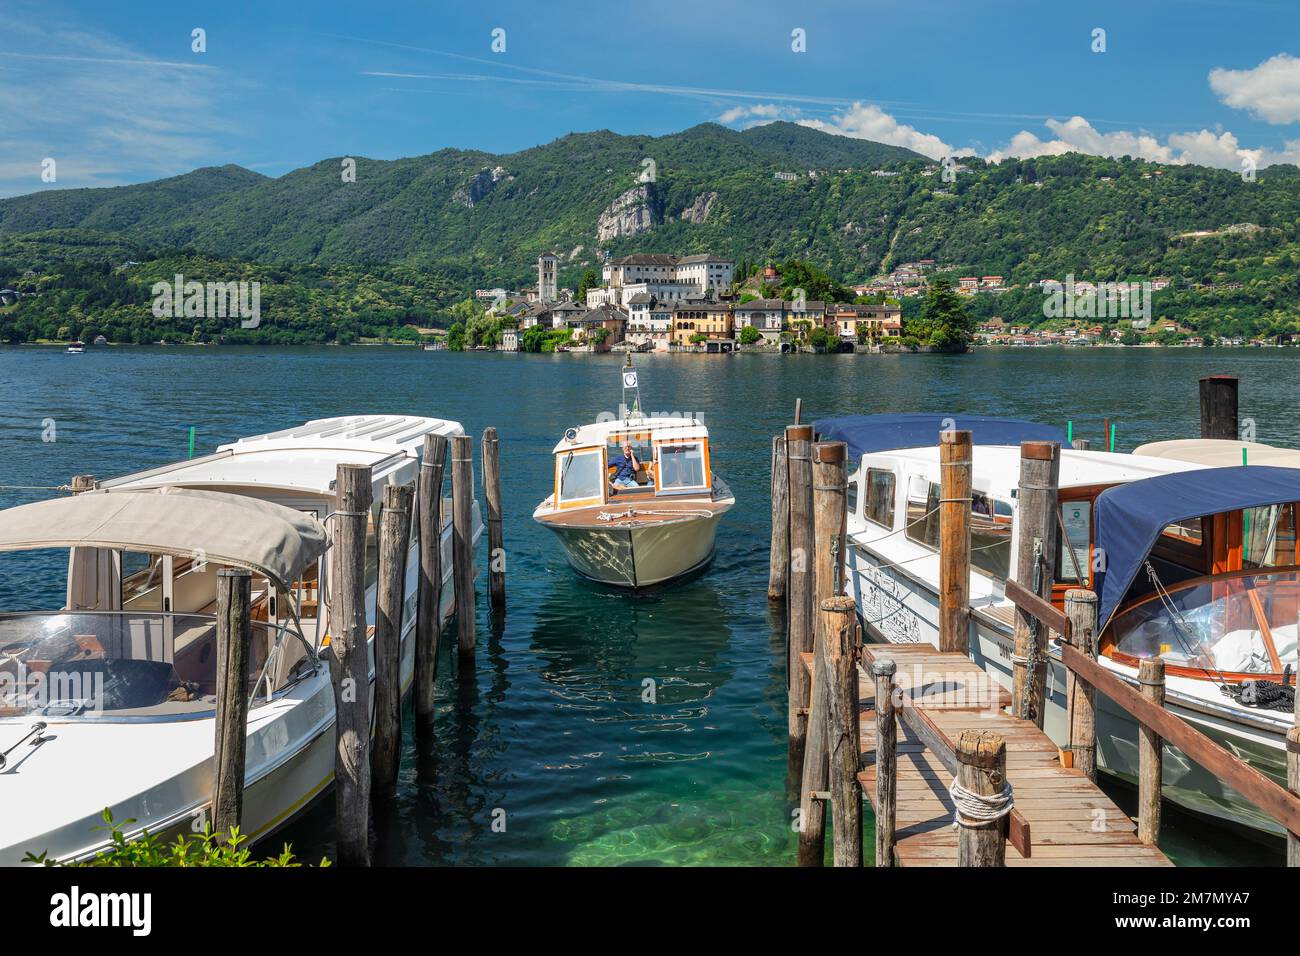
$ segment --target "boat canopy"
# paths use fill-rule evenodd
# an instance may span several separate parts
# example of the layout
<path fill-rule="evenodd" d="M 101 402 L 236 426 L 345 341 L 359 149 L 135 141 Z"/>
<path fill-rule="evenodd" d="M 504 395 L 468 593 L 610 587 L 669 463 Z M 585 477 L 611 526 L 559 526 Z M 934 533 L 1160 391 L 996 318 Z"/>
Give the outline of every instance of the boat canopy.
<path fill-rule="evenodd" d="M 937 445 L 940 433 L 945 430 L 969 430 L 972 434 L 972 443 L 979 445 L 1017 445 L 1025 441 L 1056 441 L 1064 446 L 1068 445 L 1064 431 L 1058 427 L 1014 419 L 960 414 L 911 413 L 846 416 L 819 420 L 814 423 L 814 430 L 821 440 L 844 441 L 847 445 L 850 456 L 855 458 L 884 451 Z"/>
<path fill-rule="evenodd" d="M 1141 445 L 1134 449 L 1133 455 L 1182 460 L 1212 466 L 1226 466 L 1242 464 L 1300 467 L 1300 451 L 1254 442 L 1224 439 L 1182 439 L 1153 442 Z"/>
<path fill-rule="evenodd" d="M 129 550 L 183 557 L 203 556 L 205 560 L 252 570 L 265 575 L 285 588 L 330 546 L 326 530 L 320 522 L 305 513 L 281 505 L 237 495 L 180 488 L 165 488 L 153 491 L 92 492 L 73 497 L 36 502 L 0 512 L 0 551 L 20 551 L 46 548 L 79 547 Z"/>
<path fill-rule="evenodd" d="M 1099 570 L 1099 626 L 1104 627 L 1125 596 L 1163 529 L 1178 522 L 1220 513 L 1300 501 L 1300 472 L 1293 468 L 1262 465 L 1209 468 L 1166 474 L 1111 487 L 1097 497 L 1095 507 L 1095 548 L 1105 554 L 1104 570 Z"/>

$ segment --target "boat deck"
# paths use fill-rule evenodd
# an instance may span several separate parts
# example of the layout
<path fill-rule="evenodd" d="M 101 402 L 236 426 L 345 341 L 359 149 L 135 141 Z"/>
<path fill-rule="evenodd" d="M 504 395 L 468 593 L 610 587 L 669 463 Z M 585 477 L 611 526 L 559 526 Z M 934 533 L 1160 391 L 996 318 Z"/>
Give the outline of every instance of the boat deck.
<path fill-rule="evenodd" d="M 567 510 L 539 516 L 540 523 L 561 527 L 588 528 L 623 528 L 659 524 L 693 516 L 704 516 L 723 513 L 733 505 L 733 499 L 717 500 L 709 498 L 685 498 L 671 499 L 657 498 L 652 494 L 638 494 L 634 492 L 616 497 L 605 504 Z"/>
<path fill-rule="evenodd" d="M 865 645 L 860 672 L 862 770 L 858 780 L 869 800 L 875 799 L 875 733 L 874 682 L 868 671 L 876 657 L 895 659 L 899 686 L 912 687 L 908 704 L 920 712 L 951 752 L 962 730 L 994 731 L 1005 739 L 1007 776 L 1014 790 L 1014 806 L 1029 827 L 1029 854 L 1024 856 L 1008 840 L 1005 856 L 1007 866 L 1172 866 L 1160 849 L 1140 842 L 1135 823 L 1080 770 L 1062 766 L 1057 746 L 1031 722 L 1014 718 L 1003 709 L 1010 703 L 1009 694 L 963 654 L 939 652 L 930 645 Z M 900 720 L 897 742 L 896 866 L 957 866 L 959 834 L 952 824 L 954 808 L 947 790 L 954 773 Z"/>

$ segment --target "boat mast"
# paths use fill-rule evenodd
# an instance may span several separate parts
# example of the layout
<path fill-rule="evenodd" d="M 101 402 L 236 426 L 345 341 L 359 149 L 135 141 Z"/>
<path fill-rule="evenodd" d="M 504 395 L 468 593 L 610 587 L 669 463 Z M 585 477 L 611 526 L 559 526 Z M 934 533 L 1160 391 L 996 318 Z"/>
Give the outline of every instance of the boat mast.
<path fill-rule="evenodd" d="M 640 400 L 638 374 L 633 365 L 630 351 L 626 357 L 626 361 L 621 370 L 623 391 L 621 409 L 625 423 L 644 418 L 641 407 Z M 629 407 L 628 400 L 629 391 L 632 393 L 632 403 Z"/>

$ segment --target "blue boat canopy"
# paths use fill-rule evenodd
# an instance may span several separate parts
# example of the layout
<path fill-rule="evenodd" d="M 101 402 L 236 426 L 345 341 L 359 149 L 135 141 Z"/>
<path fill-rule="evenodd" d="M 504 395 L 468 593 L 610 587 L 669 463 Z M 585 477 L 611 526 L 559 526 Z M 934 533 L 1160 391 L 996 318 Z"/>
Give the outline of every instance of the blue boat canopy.
<path fill-rule="evenodd" d="M 1157 476 L 1111 487 L 1096 498 L 1094 547 L 1105 553 L 1104 572 L 1098 570 L 1099 624 L 1104 627 L 1127 593 L 1162 530 L 1176 522 L 1250 508 L 1300 501 L 1300 469 L 1271 466 L 1239 466 L 1203 469 Z"/>
<path fill-rule="evenodd" d="M 1014 419 L 960 414 L 911 413 L 846 416 L 819 420 L 814 423 L 814 430 L 821 440 L 846 442 L 851 458 L 889 450 L 937 445 L 940 433 L 945 430 L 970 430 L 975 445 L 1017 445 L 1025 441 L 1055 441 L 1065 446 L 1067 442 L 1065 432 L 1058 427 Z"/>

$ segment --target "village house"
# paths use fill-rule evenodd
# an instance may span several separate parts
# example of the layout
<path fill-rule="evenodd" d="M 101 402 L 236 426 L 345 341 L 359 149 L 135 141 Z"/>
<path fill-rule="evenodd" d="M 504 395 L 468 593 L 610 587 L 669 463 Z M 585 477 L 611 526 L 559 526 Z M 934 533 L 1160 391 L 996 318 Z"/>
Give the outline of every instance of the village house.
<path fill-rule="evenodd" d="M 728 304 L 708 302 L 675 306 L 673 313 L 673 328 L 672 347 L 680 349 L 694 349 L 698 344 L 690 340 L 699 334 L 715 344 L 727 343 L 734 348 L 734 325 L 732 311 Z M 707 349 L 709 343 L 699 343 Z"/>
<path fill-rule="evenodd" d="M 755 299 L 735 305 L 734 316 L 734 325 L 737 336 L 743 328 L 751 327 L 757 330 L 765 342 L 772 344 L 779 344 L 781 332 L 785 330 L 788 303 L 780 299 Z"/>
<path fill-rule="evenodd" d="M 584 347 L 594 352 L 607 352 L 614 345 L 621 343 L 625 336 L 625 328 L 628 317 L 626 313 L 611 305 L 603 305 L 583 312 L 579 317 L 567 319 L 567 325 L 573 332 L 572 340 L 575 345 Z"/>
<path fill-rule="evenodd" d="M 638 293 L 629 300 L 629 313 L 625 333 L 625 341 L 640 351 L 667 351 L 672 338 L 673 314 L 671 306 L 661 302 L 646 293 Z"/>
<path fill-rule="evenodd" d="M 839 336 L 844 341 L 854 343 L 859 342 L 859 331 L 867 337 L 876 339 L 901 338 L 903 325 L 900 306 L 885 304 L 836 304 L 826 310 L 827 330 Z"/>

